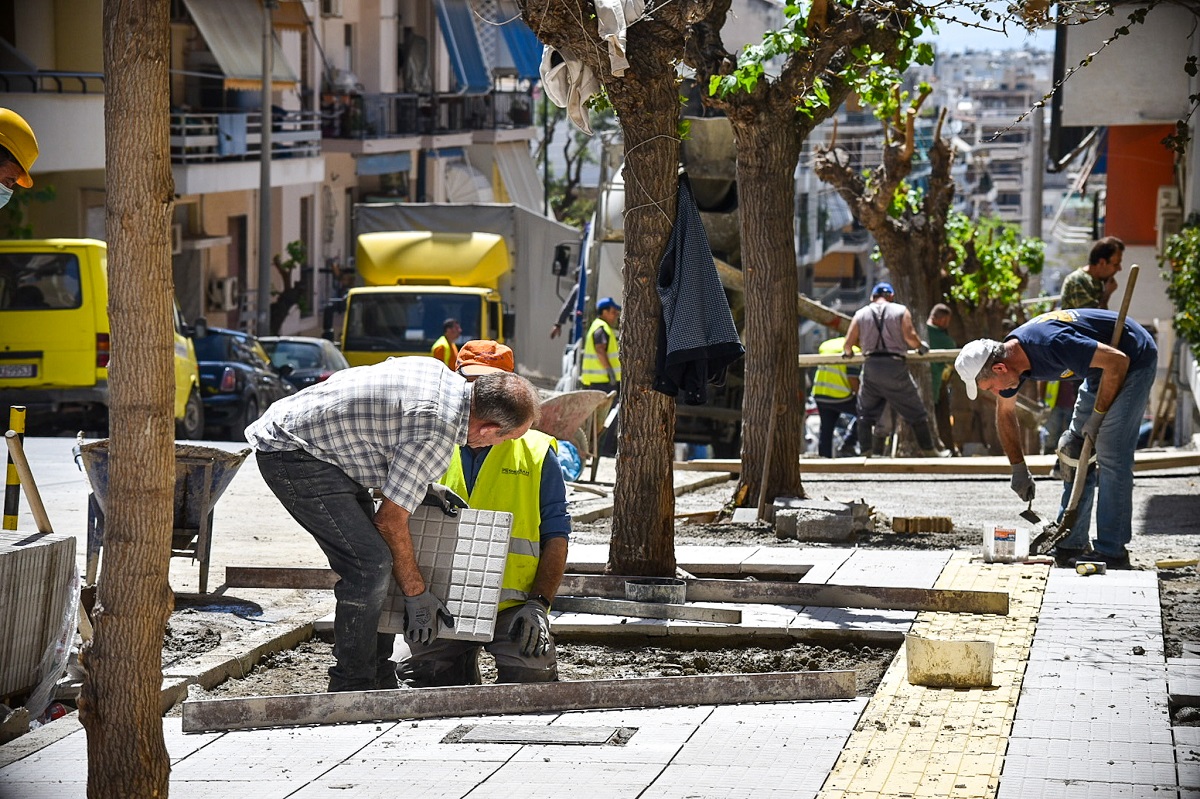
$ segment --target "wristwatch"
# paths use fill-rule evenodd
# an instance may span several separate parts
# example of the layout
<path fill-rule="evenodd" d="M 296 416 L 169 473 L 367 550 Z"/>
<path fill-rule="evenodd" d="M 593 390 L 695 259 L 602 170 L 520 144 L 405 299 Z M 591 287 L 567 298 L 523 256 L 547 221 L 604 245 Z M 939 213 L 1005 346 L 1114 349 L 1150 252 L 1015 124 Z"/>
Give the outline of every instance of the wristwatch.
<path fill-rule="evenodd" d="M 539 594 L 530 598 L 536 601 L 543 605 L 546 611 L 549 611 L 551 608 L 551 600 L 543 595 Z"/>

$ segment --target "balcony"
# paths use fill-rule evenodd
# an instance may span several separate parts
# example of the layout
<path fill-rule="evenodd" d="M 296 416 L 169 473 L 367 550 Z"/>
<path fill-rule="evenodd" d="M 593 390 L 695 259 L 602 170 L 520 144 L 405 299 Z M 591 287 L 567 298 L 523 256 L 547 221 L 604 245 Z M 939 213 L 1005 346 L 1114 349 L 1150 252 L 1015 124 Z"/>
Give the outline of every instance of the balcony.
<path fill-rule="evenodd" d="M 420 140 L 424 138 L 490 132 L 492 141 L 524 139 L 532 136 L 532 97 L 529 91 L 494 91 L 475 95 L 406 94 L 325 95 L 322 107 L 322 131 L 328 149 L 354 153 L 382 152 L 432 146 L 433 142 Z"/>
<path fill-rule="evenodd" d="M 258 189 L 262 148 L 262 113 L 242 111 L 172 112 L 170 131 L 171 158 L 177 193 L 181 195 L 214 193 Z M 320 183 L 324 178 L 324 164 L 321 156 L 321 117 L 317 112 L 275 111 L 271 133 L 271 186 L 278 186 Z"/>

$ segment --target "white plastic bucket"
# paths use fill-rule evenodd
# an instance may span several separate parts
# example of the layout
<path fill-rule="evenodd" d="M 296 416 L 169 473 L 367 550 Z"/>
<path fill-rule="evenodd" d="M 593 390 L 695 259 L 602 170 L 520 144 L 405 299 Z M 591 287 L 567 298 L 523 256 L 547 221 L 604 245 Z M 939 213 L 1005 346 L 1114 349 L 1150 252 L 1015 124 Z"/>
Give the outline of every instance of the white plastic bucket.
<path fill-rule="evenodd" d="M 1007 563 L 1026 560 L 1029 555 L 1029 530 L 1023 527 L 1008 525 L 987 525 L 984 530 L 983 555 L 985 561 L 991 563 Z"/>

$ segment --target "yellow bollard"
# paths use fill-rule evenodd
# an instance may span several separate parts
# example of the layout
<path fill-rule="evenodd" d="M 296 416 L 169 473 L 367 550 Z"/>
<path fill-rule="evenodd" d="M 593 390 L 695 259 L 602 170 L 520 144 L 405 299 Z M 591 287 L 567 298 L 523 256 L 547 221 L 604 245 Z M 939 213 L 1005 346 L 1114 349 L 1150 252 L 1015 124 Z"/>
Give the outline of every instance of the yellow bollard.
<path fill-rule="evenodd" d="M 7 459 L 6 482 L 3 517 L 3 529 L 10 530 L 17 530 L 20 496 L 20 481 L 16 466 L 10 453 Z M 25 429 L 26 408 L 22 406 L 11 406 L 8 429 L 14 431 L 23 440 Z"/>

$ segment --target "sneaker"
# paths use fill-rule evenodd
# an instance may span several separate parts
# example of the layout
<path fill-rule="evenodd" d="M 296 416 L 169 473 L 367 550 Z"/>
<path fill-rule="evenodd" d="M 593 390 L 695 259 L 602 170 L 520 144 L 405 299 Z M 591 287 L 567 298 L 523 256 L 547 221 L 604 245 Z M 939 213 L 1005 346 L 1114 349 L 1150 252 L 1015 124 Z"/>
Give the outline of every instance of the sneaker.
<path fill-rule="evenodd" d="M 1119 556 L 1107 555 L 1099 552 L 1091 551 L 1074 559 L 1069 562 L 1069 568 L 1074 568 L 1078 562 L 1100 562 L 1105 564 L 1108 570 L 1131 570 L 1132 566 L 1127 551 Z"/>
<path fill-rule="evenodd" d="M 1087 561 L 1091 558 L 1084 556 L 1094 554 L 1083 548 L 1055 547 L 1053 554 L 1056 568 L 1074 568 L 1076 561 L 1081 560 Z"/>

